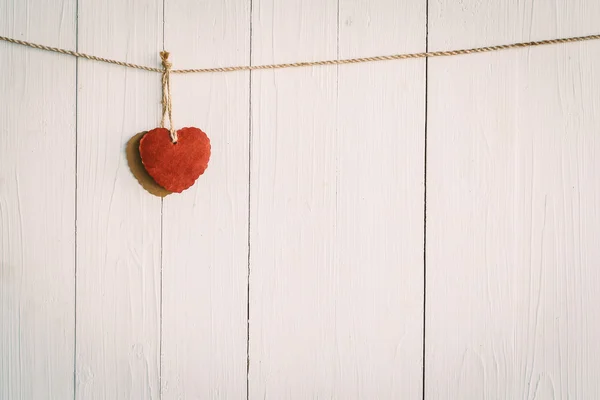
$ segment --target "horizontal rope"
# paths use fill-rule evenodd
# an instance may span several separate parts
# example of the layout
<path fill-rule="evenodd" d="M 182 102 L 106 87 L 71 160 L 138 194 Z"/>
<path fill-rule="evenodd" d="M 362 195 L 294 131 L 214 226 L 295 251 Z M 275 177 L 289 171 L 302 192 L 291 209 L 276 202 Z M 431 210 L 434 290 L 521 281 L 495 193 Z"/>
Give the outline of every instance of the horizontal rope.
<path fill-rule="evenodd" d="M 69 50 L 53 47 L 43 45 L 11 38 L 0 36 L 0 40 L 12 43 L 30 47 L 37 49 L 60 53 L 86 59 L 108 63 L 133 68 L 162 73 L 164 71 L 159 68 L 155 68 L 119 61 L 86 54 Z"/>
<path fill-rule="evenodd" d="M 462 55 L 491 52 L 511 49 L 532 47 L 546 45 L 580 42 L 600 39 L 600 34 L 593 35 L 516 43 L 456 50 L 398 54 L 348 59 L 315 61 L 275 64 L 207 68 L 193 69 L 175 69 L 169 72 L 174 73 L 207 73 L 264 70 L 317 66 L 326 66 L 408 59 L 430 58 Z M 164 69 L 151 67 L 119 61 L 59 48 L 47 46 L 11 38 L 0 36 L 0 40 L 34 48 L 73 56 L 86 59 L 154 72 L 162 73 Z"/>

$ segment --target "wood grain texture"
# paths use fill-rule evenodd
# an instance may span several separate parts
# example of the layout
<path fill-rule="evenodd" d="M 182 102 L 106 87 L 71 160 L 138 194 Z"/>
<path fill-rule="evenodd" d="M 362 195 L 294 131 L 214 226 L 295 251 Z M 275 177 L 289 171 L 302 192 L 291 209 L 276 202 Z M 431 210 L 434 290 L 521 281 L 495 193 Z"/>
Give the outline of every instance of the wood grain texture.
<path fill-rule="evenodd" d="M 408 62 L 357 65 L 338 68 L 338 98 L 336 214 L 336 229 L 335 234 L 338 289 L 335 300 L 337 310 L 336 323 L 338 353 L 329 362 L 339 362 L 336 397 L 350 399 L 422 399 L 423 271 L 424 140 L 425 105 L 424 60 L 413 60 Z M 339 58 L 349 58 L 401 52 L 425 52 L 425 2 L 388 0 L 340 0 L 339 25 Z"/>
<path fill-rule="evenodd" d="M 156 127 L 160 119 L 160 74 L 127 69 L 0 42 L 0 399 L 454 399 L 600 399 L 600 289 L 600 184 L 599 87 L 600 43 L 589 42 L 429 60 L 426 86 L 425 60 L 222 74 L 177 74 L 172 77 L 175 127 L 196 126 L 208 132 L 214 152 L 207 171 L 190 190 L 161 199 L 147 194 L 128 169 L 125 148 L 132 135 Z M 597 33 L 600 4 L 595 0 L 534 1 L 430 0 L 426 18 L 426 0 L 228 0 L 224 1 L 94 0 L 0 1 L 0 35 L 158 67 L 160 49 L 170 50 L 174 69 L 262 64 L 424 51 L 427 37 L 431 51 Z M 425 167 L 427 171 L 427 199 L 423 198 Z M 424 199 L 427 204 L 426 233 L 423 226 Z"/>
<path fill-rule="evenodd" d="M 252 131 L 250 252 L 249 363 L 249 393 L 251 399 L 274 398 L 332 398 L 338 387 L 332 379 L 335 375 L 336 332 L 333 328 L 336 317 L 335 296 L 327 295 L 338 291 L 335 250 L 337 87 L 337 73 L 335 67 L 261 72 L 252 74 Z M 335 58 L 337 54 L 337 2 L 314 0 L 258 0 L 253 2 L 253 64 L 276 63 Z"/>
<path fill-rule="evenodd" d="M 0 399 L 33 399 L 54 398 L 67 399 L 73 397 L 74 314 L 75 196 L 75 59 L 0 43 L 0 338 Z M 0 34 L 60 47 L 73 47 L 75 43 L 75 1 L 59 0 L 34 5 L 27 1 L 5 0 L 0 2 Z"/>
<path fill-rule="evenodd" d="M 600 160 L 598 68 L 600 61 L 600 43 L 583 43 L 429 61 L 427 252 L 426 397 L 434 399 L 478 398 L 587 399 L 600 397 L 600 343 L 600 326 L 594 317 L 600 313 L 600 251 L 597 244 L 600 233 Z M 469 1 L 430 1 L 430 50 L 596 33 L 600 4 L 592 0 L 544 2 L 534 1 L 489 2 Z"/>
<path fill-rule="evenodd" d="M 125 151 L 127 141 L 137 133 L 156 127 L 160 119 L 160 74 L 135 70 L 79 59 L 78 78 L 77 268 L 76 393 L 78 399 L 146 399 L 159 397 L 160 355 L 160 301 L 161 199 L 148 194 L 139 184 L 128 168 Z M 79 19 L 79 50 L 102 56 L 148 65 L 158 65 L 162 38 L 162 3 L 153 0 L 100 2 L 89 0 L 80 0 L 78 9 Z"/>
<path fill-rule="evenodd" d="M 181 194 L 168 196 L 164 201 L 163 226 L 163 399 L 246 399 L 248 209 L 249 72 L 238 72 L 230 74 L 197 74 L 172 76 L 174 119 L 177 128 L 195 126 L 205 131 L 211 140 L 212 154 L 208 168 L 195 185 Z M 192 0 L 165 3 L 165 49 L 171 51 L 174 68 L 188 68 L 200 66 L 247 64 L 249 59 L 249 42 L 250 2 L 245 0 L 199 2 Z"/>
<path fill-rule="evenodd" d="M 400 64 L 393 63 L 252 73 L 252 122 L 250 327 L 250 398 L 421 398 L 421 380 L 423 273 L 423 184 L 424 64 L 423 60 Z M 260 0 L 253 7 L 253 64 L 352 57 L 402 51 L 423 51 L 425 47 L 425 3 L 348 1 L 337 2 Z"/>

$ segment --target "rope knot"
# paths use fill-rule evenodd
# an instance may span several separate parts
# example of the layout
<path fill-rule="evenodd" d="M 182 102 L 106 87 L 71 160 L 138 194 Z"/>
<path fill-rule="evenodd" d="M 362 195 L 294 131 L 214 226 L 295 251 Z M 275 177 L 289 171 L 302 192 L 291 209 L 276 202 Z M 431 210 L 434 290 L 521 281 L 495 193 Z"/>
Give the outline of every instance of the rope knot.
<path fill-rule="evenodd" d="M 166 51 L 162 51 L 161 50 L 160 55 L 162 62 L 163 67 L 165 71 L 170 71 L 172 67 L 172 63 L 169 61 L 168 60 L 170 53 Z"/>
<path fill-rule="evenodd" d="M 161 127 L 164 128 L 167 116 L 169 120 L 169 130 L 171 139 L 174 144 L 177 143 L 178 138 L 172 122 L 172 108 L 170 84 L 170 76 L 172 64 L 168 59 L 170 53 L 166 51 L 161 51 L 160 55 L 163 67 L 162 80 L 162 90 L 163 94 L 162 99 L 162 114 Z"/>

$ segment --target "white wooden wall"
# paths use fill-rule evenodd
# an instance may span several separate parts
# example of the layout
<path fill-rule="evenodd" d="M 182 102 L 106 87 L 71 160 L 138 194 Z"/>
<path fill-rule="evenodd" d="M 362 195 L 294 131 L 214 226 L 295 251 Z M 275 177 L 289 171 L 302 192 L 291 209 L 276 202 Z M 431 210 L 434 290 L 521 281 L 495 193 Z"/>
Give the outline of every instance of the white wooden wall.
<path fill-rule="evenodd" d="M 124 148 L 131 135 L 156 127 L 160 118 L 160 75 L 40 51 L 0 42 L 0 399 L 600 399 L 600 41 L 448 58 L 285 70 L 173 76 L 174 118 L 178 127 L 195 125 L 208 132 L 214 149 L 208 171 L 189 191 L 160 200 L 144 191 L 128 170 Z M 450 49 L 599 33 L 600 3 L 596 0 L 428 0 L 0 0 L 0 35 L 158 67 L 158 51 L 168 49 L 176 68 L 276 63 Z"/>

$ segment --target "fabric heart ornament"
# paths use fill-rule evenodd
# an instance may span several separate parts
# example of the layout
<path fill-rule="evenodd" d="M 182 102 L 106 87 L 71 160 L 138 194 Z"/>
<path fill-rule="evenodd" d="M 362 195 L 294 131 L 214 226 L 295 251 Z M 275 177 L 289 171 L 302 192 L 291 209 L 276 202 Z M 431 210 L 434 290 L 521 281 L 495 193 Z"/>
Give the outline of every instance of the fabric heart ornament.
<path fill-rule="evenodd" d="M 199 176 L 203 174 L 207 167 L 211 152 L 210 140 L 202 130 L 194 127 L 186 127 L 177 131 L 177 141 L 173 143 L 169 130 L 165 128 L 156 128 L 146 133 L 140 141 L 139 151 L 143 165 L 150 176 L 161 186 L 169 191 L 179 193 L 193 185 Z"/>

